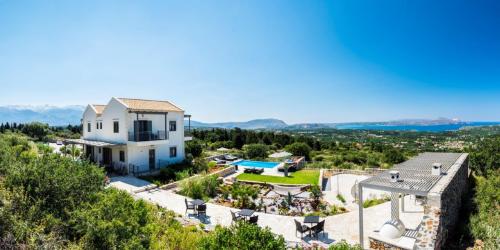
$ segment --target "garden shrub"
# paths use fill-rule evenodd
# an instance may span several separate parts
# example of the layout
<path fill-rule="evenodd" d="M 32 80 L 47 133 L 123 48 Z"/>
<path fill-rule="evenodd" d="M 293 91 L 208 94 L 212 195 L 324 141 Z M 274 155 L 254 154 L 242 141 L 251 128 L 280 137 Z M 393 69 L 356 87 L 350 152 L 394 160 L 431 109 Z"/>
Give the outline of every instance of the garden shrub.
<path fill-rule="evenodd" d="M 333 206 L 330 206 L 330 214 L 328 215 L 334 215 L 343 213 L 347 212 L 347 209 L 344 207 L 335 205 L 331 205 Z"/>
<path fill-rule="evenodd" d="M 496 172 L 491 171 L 487 173 L 489 178 L 487 178 L 480 176 L 476 176 L 476 196 L 474 200 L 477 208 L 477 212 L 471 216 L 471 231 L 473 236 L 477 239 L 479 239 L 483 242 L 485 249 L 498 249 L 500 245 L 499 239 L 500 235 L 500 173 L 498 169 Z"/>
<path fill-rule="evenodd" d="M 212 198 L 216 196 L 219 183 L 216 175 L 210 175 L 206 176 L 198 176 L 189 178 L 181 181 L 180 186 L 181 190 L 180 191 L 181 194 L 195 199 L 205 199 Z"/>
<path fill-rule="evenodd" d="M 359 244 L 355 245 L 351 245 L 344 240 L 340 240 L 342 241 L 333 244 L 327 249 L 330 250 L 361 250 L 363 249 Z"/>
<path fill-rule="evenodd" d="M 314 157 L 314 161 L 316 161 L 320 162 L 324 160 L 324 156 L 319 155 Z"/>
<path fill-rule="evenodd" d="M 383 197 L 385 198 L 380 198 L 368 199 L 363 202 L 363 208 L 367 208 L 373 206 L 375 206 L 381 204 L 390 200 L 390 198 L 388 197 Z"/>
<path fill-rule="evenodd" d="M 189 169 L 185 169 L 185 170 L 179 172 L 175 172 L 175 180 L 177 181 L 182 180 L 191 176 L 191 171 Z"/>
<path fill-rule="evenodd" d="M 217 166 L 217 163 L 215 161 L 211 161 L 209 162 L 208 163 L 208 169 L 211 169 Z"/>
<path fill-rule="evenodd" d="M 291 153 L 296 156 L 305 156 L 306 160 L 310 160 L 310 153 L 312 149 L 311 148 L 308 144 L 301 142 L 296 142 L 285 147 L 285 150 Z"/>
<path fill-rule="evenodd" d="M 286 250 L 286 245 L 283 236 L 273 234 L 269 228 L 262 228 L 257 225 L 241 222 L 228 227 L 223 227 L 217 226 L 214 232 L 213 232 L 201 240 L 199 246 L 200 249 L 214 250 L 225 249 L 241 249 L 278 250 Z"/>
<path fill-rule="evenodd" d="M 241 185 L 238 181 L 232 185 L 231 192 L 231 196 L 235 201 L 235 207 L 242 208 L 254 208 L 255 206 L 253 200 L 257 198 L 259 193 L 259 189 L 250 185 L 242 184 Z"/>
<path fill-rule="evenodd" d="M 339 194 L 336 195 L 338 196 L 336 196 L 338 200 L 342 202 L 343 203 L 347 202 L 346 201 L 343 195 Z"/>
<path fill-rule="evenodd" d="M 268 146 L 264 144 L 247 144 L 243 146 L 243 152 L 244 150 L 246 156 L 251 159 L 263 159 L 267 157 Z"/>
<path fill-rule="evenodd" d="M 323 194 L 320 187 L 317 185 L 312 185 L 310 188 L 310 197 L 312 200 L 311 205 L 314 210 L 317 210 L 319 205 L 320 205 L 321 199 L 321 198 L 323 195 Z"/>
<path fill-rule="evenodd" d="M 202 155 L 203 147 L 200 141 L 198 140 L 192 140 L 185 143 L 185 150 L 186 154 L 191 154 L 194 158 L 199 157 Z"/>

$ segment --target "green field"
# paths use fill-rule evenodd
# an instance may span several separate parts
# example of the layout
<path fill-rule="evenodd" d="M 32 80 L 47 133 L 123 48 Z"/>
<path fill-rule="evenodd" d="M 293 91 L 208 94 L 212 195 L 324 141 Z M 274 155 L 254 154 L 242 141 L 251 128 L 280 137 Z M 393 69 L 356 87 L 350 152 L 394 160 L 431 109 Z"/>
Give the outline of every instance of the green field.
<path fill-rule="evenodd" d="M 285 184 L 310 184 L 317 185 L 319 177 L 319 170 L 302 170 L 292 173 L 287 177 L 272 176 L 252 174 L 244 173 L 237 176 L 237 180 L 252 181 L 256 181 L 268 183 Z"/>

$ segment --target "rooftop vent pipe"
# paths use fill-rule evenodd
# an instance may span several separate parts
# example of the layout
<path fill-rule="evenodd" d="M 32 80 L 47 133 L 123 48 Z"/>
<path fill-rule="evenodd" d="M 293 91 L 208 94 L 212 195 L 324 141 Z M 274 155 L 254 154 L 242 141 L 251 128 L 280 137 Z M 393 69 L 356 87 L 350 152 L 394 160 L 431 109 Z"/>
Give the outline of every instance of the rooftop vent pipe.
<path fill-rule="evenodd" d="M 393 170 L 391 171 L 389 171 L 390 177 L 390 182 L 396 182 L 400 181 L 400 176 L 399 171 Z"/>
<path fill-rule="evenodd" d="M 442 164 L 440 163 L 433 163 L 431 172 L 433 176 L 440 176 L 442 173 Z"/>

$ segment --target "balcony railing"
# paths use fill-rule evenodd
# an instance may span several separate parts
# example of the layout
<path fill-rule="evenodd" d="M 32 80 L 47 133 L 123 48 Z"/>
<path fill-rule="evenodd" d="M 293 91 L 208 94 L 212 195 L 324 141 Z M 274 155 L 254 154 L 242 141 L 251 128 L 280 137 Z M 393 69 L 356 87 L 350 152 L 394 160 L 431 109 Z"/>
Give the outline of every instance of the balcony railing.
<path fill-rule="evenodd" d="M 149 131 L 137 132 L 129 132 L 128 135 L 128 140 L 137 142 L 144 141 L 166 140 L 168 139 L 168 134 L 164 132 L 166 131 L 161 130 L 154 132 Z"/>
<path fill-rule="evenodd" d="M 187 130 L 185 130 L 184 133 L 184 139 L 185 141 L 189 141 L 193 140 L 193 135 L 191 131 Z"/>

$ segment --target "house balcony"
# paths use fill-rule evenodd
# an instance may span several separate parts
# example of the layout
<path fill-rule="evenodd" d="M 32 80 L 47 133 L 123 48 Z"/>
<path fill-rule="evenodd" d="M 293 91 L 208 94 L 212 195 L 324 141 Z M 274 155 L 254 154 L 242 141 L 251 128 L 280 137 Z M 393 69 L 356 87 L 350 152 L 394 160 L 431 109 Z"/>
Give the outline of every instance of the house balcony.
<path fill-rule="evenodd" d="M 167 133 L 163 130 L 159 130 L 155 132 L 150 131 L 134 132 L 129 132 L 128 135 L 128 140 L 134 142 L 154 141 L 164 140 L 168 140 L 168 133 Z"/>

